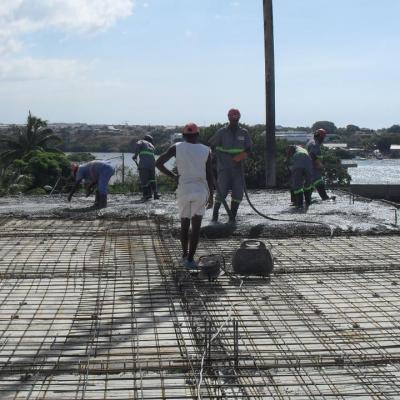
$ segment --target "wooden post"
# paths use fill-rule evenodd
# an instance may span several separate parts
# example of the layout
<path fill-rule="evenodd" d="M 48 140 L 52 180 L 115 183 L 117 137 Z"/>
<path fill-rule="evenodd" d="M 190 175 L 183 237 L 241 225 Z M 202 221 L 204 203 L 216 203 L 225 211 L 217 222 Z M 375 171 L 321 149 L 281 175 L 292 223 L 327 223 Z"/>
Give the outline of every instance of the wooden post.
<path fill-rule="evenodd" d="M 265 61 L 265 73 L 266 95 L 266 149 L 265 153 L 266 181 L 266 187 L 271 188 L 276 187 L 276 153 L 275 130 L 275 88 L 274 65 L 274 48 L 273 25 L 273 11 L 272 0 L 263 0 L 264 20 Z"/>

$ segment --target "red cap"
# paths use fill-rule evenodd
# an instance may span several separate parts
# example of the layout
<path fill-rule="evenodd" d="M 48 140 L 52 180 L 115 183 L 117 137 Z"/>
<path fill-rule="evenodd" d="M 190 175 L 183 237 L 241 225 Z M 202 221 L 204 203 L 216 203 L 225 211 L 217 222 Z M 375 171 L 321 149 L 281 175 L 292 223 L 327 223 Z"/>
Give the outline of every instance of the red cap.
<path fill-rule="evenodd" d="M 183 130 L 183 134 L 199 134 L 200 131 L 198 127 L 195 123 L 190 123 L 186 124 Z"/>
<path fill-rule="evenodd" d="M 319 136 L 323 138 L 325 138 L 325 137 L 327 134 L 326 130 L 322 128 L 317 129 L 314 133 L 314 136 Z"/>
<path fill-rule="evenodd" d="M 241 115 L 239 110 L 233 108 L 228 111 L 228 118 L 231 119 L 238 119 L 236 120 L 240 119 Z"/>

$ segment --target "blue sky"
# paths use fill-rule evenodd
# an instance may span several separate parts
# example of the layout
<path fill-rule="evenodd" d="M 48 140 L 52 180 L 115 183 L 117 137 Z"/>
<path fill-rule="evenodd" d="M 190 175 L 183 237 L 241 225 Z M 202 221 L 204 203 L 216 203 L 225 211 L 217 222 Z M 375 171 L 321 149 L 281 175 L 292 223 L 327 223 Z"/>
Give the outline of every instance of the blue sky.
<path fill-rule="evenodd" d="M 263 123 L 265 118 L 263 28 L 262 0 L 0 0 L 0 123 L 23 123 L 29 109 L 35 114 L 52 122 L 122 123 L 180 125 L 192 120 L 202 125 L 225 121 L 227 109 L 238 106 L 242 113 L 242 121 L 250 124 Z M 276 91 L 276 124 L 288 126 L 309 126 L 317 120 L 331 120 L 339 127 L 352 123 L 363 127 L 380 128 L 400 122 L 400 83 L 399 74 L 400 0 L 274 0 Z"/>

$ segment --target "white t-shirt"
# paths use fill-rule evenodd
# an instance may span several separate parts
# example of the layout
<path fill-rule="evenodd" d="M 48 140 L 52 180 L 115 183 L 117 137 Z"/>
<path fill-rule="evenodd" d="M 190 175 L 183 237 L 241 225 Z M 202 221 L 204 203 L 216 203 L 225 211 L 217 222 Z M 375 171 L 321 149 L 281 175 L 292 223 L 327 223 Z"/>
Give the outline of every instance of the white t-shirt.
<path fill-rule="evenodd" d="M 208 199 L 209 193 L 206 175 L 206 165 L 210 150 L 208 147 L 202 144 L 196 144 L 185 142 L 176 143 L 176 163 L 179 177 L 179 181 L 177 190 L 178 206 L 181 211 L 185 208 L 187 203 L 197 203 L 192 205 L 192 210 L 191 215 L 185 215 L 184 217 L 193 216 L 193 209 L 196 208 L 195 214 L 200 215 L 204 214 L 206 204 Z M 204 211 L 199 209 L 204 207 Z"/>

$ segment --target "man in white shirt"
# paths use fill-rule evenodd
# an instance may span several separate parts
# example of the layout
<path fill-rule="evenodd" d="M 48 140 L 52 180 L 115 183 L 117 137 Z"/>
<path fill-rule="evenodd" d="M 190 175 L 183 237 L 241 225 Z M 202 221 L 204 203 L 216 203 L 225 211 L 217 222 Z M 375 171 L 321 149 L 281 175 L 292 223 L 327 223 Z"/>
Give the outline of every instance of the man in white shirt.
<path fill-rule="evenodd" d="M 213 204 L 213 183 L 210 150 L 208 147 L 198 142 L 199 135 L 200 131 L 196 124 L 190 123 L 184 127 L 183 134 L 184 141 L 173 145 L 164 153 L 160 156 L 156 162 L 156 167 L 163 173 L 177 181 L 178 185 L 177 192 L 177 200 L 179 212 L 181 220 L 181 239 L 183 263 L 184 267 L 188 269 L 197 269 L 197 264 L 194 260 L 194 256 L 196 251 L 199 239 L 202 219 L 205 212 L 206 208 L 212 208 Z M 176 157 L 177 175 L 164 166 L 172 157 Z M 189 238 L 190 224 L 191 226 L 191 233 Z"/>

